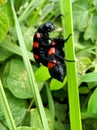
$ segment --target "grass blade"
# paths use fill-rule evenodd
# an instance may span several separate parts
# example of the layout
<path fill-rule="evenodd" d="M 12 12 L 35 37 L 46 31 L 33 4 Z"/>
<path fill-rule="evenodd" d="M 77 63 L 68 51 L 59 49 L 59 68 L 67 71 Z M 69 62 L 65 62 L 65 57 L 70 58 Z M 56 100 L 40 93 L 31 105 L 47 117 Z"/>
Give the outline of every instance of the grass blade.
<path fill-rule="evenodd" d="M 81 119 L 80 108 L 79 101 L 79 97 L 78 86 L 76 72 L 76 67 L 75 62 L 68 62 L 67 64 L 66 62 L 67 70 L 68 86 L 69 101 L 70 117 L 71 130 L 82 130 Z M 60 8 L 61 12 L 64 16 L 64 18 L 62 18 L 62 22 L 64 33 L 65 39 L 66 37 L 67 36 L 72 33 L 72 37 L 71 37 L 66 45 L 66 50 L 65 48 L 66 54 L 66 59 L 73 60 L 74 60 L 74 45 L 73 34 L 74 36 L 73 32 L 73 28 L 72 13 L 71 0 L 60 0 Z M 66 28 L 66 32 L 65 30 Z"/>
<path fill-rule="evenodd" d="M 37 84 L 36 84 L 33 72 L 29 59 L 25 45 L 24 41 L 20 27 L 16 14 L 14 8 L 12 0 L 11 0 L 11 4 L 15 20 L 15 26 L 19 42 L 21 49 L 23 59 L 27 72 L 31 86 L 31 89 L 34 96 L 35 102 L 37 106 L 41 119 L 43 124 L 44 130 L 49 130 L 49 129 L 45 113 L 42 102 L 39 92 Z"/>
<path fill-rule="evenodd" d="M 6 95 L 5 95 L 1 81 L 0 79 L 0 103 L 3 111 L 8 125 L 10 130 L 16 130 L 16 126 L 15 125 L 14 120 L 11 113 L 7 100 Z"/>

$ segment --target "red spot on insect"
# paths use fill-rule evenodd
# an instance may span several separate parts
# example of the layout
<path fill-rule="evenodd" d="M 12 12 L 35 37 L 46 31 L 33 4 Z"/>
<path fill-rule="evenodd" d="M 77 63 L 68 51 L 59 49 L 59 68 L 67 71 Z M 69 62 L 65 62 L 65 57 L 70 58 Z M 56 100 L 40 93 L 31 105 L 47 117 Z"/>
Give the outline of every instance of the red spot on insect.
<path fill-rule="evenodd" d="M 38 42 L 34 42 L 33 45 L 33 47 L 38 48 L 39 48 L 39 43 Z"/>
<path fill-rule="evenodd" d="M 34 59 L 39 60 L 39 56 L 34 54 Z"/>
<path fill-rule="evenodd" d="M 36 33 L 35 36 L 36 38 L 40 39 L 41 36 L 40 33 Z"/>
<path fill-rule="evenodd" d="M 55 48 L 53 47 L 49 49 L 48 54 L 49 55 L 55 54 Z"/>
<path fill-rule="evenodd" d="M 53 68 L 56 64 L 56 60 L 52 60 L 51 62 L 48 62 L 48 69 L 49 69 Z"/>
<path fill-rule="evenodd" d="M 56 44 L 53 40 L 52 45 L 56 45 Z"/>

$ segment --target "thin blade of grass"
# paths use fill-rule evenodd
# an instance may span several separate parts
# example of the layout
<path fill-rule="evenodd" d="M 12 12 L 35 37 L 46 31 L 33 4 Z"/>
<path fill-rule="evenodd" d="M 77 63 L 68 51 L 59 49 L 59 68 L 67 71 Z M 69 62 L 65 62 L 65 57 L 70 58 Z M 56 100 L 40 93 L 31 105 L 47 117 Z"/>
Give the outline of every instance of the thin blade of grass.
<path fill-rule="evenodd" d="M 41 119 L 43 124 L 44 130 L 49 130 L 49 129 L 46 116 L 45 113 L 42 102 L 39 92 L 38 87 L 35 81 L 34 74 L 29 60 L 27 52 L 23 38 L 19 23 L 15 12 L 12 0 L 11 1 L 11 5 L 13 12 L 15 20 L 15 26 L 18 38 L 22 53 L 23 60 L 26 68 L 30 83 L 31 87 L 31 90 L 34 96 L 35 102 L 37 106 L 40 116 Z"/>
<path fill-rule="evenodd" d="M 78 85 L 77 80 L 76 67 L 75 62 L 67 62 L 66 64 L 67 68 L 67 72 L 68 84 L 68 88 L 69 102 L 70 118 L 70 120 L 71 130 L 82 130 L 81 120 L 80 107 L 79 102 L 79 98 Z M 73 37 L 74 37 L 73 31 L 73 27 L 72 23 L 73 25 L 72 16 L 72 9 L 71 0 L 60 0 L 60 8 L 61 12 L 64 16 L 64 18 L 62 18 L 62 22 L 65 39 L 69 34 L 72 34 L 72 36 L 68 41 L 66 44 L 66 50 L 65 48 L 66 55 L 66 59 L 73 60 L 74 60 L 75 55 L 74 54 L 74 41 Z"/>
<path fill-rule="evenodd" d="M 0 103 L 5 116 L 5 118 L 7 122 L 8 126 L 10 130 L 16 130 L 16 128 L 13 117 L 12 116 L 11 110 L 10 110 L 6 96 L 2 85 L 1 80 L 0 81 Z"/>

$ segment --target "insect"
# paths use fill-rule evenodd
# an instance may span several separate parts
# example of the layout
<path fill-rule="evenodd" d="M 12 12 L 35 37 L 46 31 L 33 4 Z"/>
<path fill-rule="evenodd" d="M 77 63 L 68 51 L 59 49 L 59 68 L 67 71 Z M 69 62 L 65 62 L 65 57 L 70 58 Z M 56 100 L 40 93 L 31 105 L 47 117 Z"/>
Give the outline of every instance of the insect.
<path fill-rule="evenodd" d="M 49 34 L 49 33 L 55 30 L 55 27 L 52 22 L 47 22 L 43 24 L 39 26 L 39 27 L 35 33 L 34 35 L 33 42 L 33 50 L 32 50 L 34 54 L 34 58 L 35 60 L 38 64 L 41 63 L 45 66 L 47 66 L 48 60 L 47 56 L 48 48 L 50 48 L 50 46 L 53 46 L 49 44 L 49 39 L 50 41 Z"/>
<path fill-rule="evenodd" d="M 70 34 L 66 39 L 58 38 L 53 38 L 52 43 L 51 41 L 51 45 L 56 45 L 54 46 L 49 48 L 48 53 L 48 59 L 49 61 L 47 66 L 50 74 L 52 78 L 54 78 L 62 82 L 63 82 L 64 78 L 66 74 L 66 66 L 64 61 L 72 62 L 69 60 L 64 59 L 64 50 L 63 52 L 64 43 L 66 43 L 70 37 L 72 35 Z"/>
<path fill-rule="evenodd" d="M 56 28 L 52 22 L 47 22 L 43 24 L 39 26 L 39 27 L 35 33 L 34 35 L 33 42 L 33 50 L 32 50 L 33 52 L 35 61 L 39 64 L 41 63 L 45 66 L 48 67 L 49 72 L 52 78 L 54 78 L 62 82 L 63 82 L 64 78 L 66 74 L 66 66 L 64 61 L 66 61 L 70 62 L 70 60 L 68 60 L 64 59 L 64 50 L 63 52 L 64 43 L 66 43 L 69 38 L 70 38 L 71 34 L 65 39 L 59 38 L 51 38 L 49 37 L 49 33 L 55 30 L 55 28 Z M 57 18 L 60 16 L 64 16 L 63 15 L 59 15 Z"/>

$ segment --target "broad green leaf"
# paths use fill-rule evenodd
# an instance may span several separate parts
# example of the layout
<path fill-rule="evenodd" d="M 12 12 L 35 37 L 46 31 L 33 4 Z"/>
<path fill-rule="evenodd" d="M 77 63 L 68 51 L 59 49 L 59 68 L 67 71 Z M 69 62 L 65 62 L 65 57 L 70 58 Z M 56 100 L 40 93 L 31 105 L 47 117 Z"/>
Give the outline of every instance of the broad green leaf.
<path fill-rule="evenodd" d="M 88 25 L 84 35 L 85 40 L 89 39 L 94 40 L 96 40 L 97 38 L 97 15 L 91 15 L 89 21 L 88 20 Z"/>
<path fill-rule="evenodd" d="M 87 112 L 90 113 L 94 113 L 92 114 L 97 113 L 97 87 L 90 97 L 88 104 L 88 108 Z"/>
<path fill-rule="evenodd" d="M 92 73 L 88 73 L 82 76 L 81 78 L 81 82 L 97 82 L 97 73 L 95 72 L 90 72 Z"/>
<path fill-rule="evenodd" d="M 9 105 L 11 109 L 12 114 L 14 118 L 16 124 L 19 125 L 23 119 L 26 113 L 28 107 L 27 102 L 26 100 L 23 100 L 15 98 L 9 91 L 6 91 L 6 95 L 8 100 Z"/>
<path fill-rule="evenodd" d="M 4 87 L 8 88 L 13 94 L 15 96 L 19 98 L 29 98 L 33 97 L 33 95 L 30 89 L 30 85 L 26 70 L 22 60 L 16 59 L 12 59 L 11 61 L 7 62 L 6 66 L 5 67 L 3 72 L 2 79 Z"/>
<path fill-rule="evenodd" d="M 9 20 L 8 16 L 4 13 L 0 11 L 0 42 L 3 40 L 7 33 L 9 28 Z"/>
<path fill-rule="evenodd" d="M 3 130 L 8 130 L 3 123 L 0 122 L 0 129 Z"/>
<path fill-rule="evenodd" d="M 87 25 L 89 18 L 89 11 L 88 13 L 89 3 L 86 1 L 83 0 L 79 1 L 73 4 L 73 17 L 74 15 L 73 20 L 74 24 L 74 28 L 78 29 L 79 31 L 83 31 L 87 26 Z"/>
<path fill-rule="evenodd" d="M 50 76 L 47 68 L 43 66 L 41 66 L 35 73 L 35 77 L 37 82 L 41 82 L 46 80 L 50 78 Z"/>
<path fill-rule="evenodd" d="M 14 26 L 14 19 L 11 7 L 10 2 L 7 2 L 0 7 L 0 12 L 2 12 L 7 15 L 7 18 L 8 16 L 10 26 Z M 1 17 L 0 16 L 0 18 L 1 18 Z"/>
<path fill-rule="evenodd" d="M 5 91 L 8 102 L 13 116 L 16 124 L 19 125 L 23 119 L 26 113 L 27 107 L 28 107 L 27 104 L 26 100 L 23 100 L 15 98 L 10 92 L 6 90 L 7 91 Z M 4 122 L 4 116 L 0 105 L 0 120 L 3 120 Z"/>

